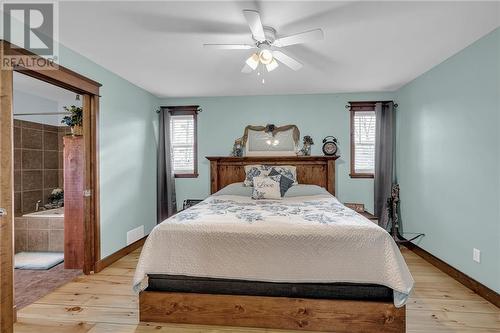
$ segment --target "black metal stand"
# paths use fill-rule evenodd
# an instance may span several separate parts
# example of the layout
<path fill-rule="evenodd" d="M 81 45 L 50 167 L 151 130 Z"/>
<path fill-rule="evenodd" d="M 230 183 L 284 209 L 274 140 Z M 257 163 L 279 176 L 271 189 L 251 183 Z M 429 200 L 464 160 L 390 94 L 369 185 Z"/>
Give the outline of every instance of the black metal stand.
<path fill-rule="evenodd" d="M 399 227 L 397 223 L 392 223 L 391 228 L 391 234 L 394 240 L 397 244 L 401 244 L 408 243 L 421 237 L 425 236 L 425 234 L 423 233 L 419 233 L 417 234 L 413 237 L 409 239 L 404 238 L 400 233 L 399 231 Z"/>
<path fill-rule="evenodd" d="M 399 229 L 399 218 L 398 214 L 399 194 L 399 184 L 394 184 L 391 191 L 391 197 L 387 201 L 388 212 L 389 218 L 391 222 L 391 234 L 394 240 L 398 244 L 403 244 L 408 243 L 421 237 L 426 235 L 422 233 L 417 234 L 410 239 L 406 239 L 400 234 Z"/>

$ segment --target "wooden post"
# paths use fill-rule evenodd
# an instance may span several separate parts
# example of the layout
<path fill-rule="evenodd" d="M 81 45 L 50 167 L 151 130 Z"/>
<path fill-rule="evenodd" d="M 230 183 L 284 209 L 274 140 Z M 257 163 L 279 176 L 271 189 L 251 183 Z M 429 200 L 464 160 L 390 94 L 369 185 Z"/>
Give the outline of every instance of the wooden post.
<path fill-rule="evenodd" d="M 83 194 L 85 181 L 84 176 L 84 138 L 81 136 L 65 136 L 63 140 L 64 144 L 64 205 L 65 209 L 64 220 L 64 267 L 67 269 L 83 269 L 84 259 L 84 199 Z"/>
<path fill-rule="evenodd" d="M 211 182 L 210 180 L 211 191 L 210 193 L 212 194 L 218 191 L 218 161 L 216 160 L 210 160 L 210 166 Z"/>
<path fill-rule="evenodd" d="M 98 159 L 96 147 L 97 142 L 97 131 L 93 124 L 97 122 L 98 102 L 98 96 L 86 94 L 83 97 L 83 128 L 84 150 L 84 190 L 87 192 L 83 195 L 84 207 L 84 253 L 83 272 L 88 275 L 95 270 L 95 264 L 100 256 L 98 242 L 94 240 L 99 236 L 99 230 L 93 222 L 96 218 L 97 204 L 96 200 L 98 183 L 96 184 L 98 167 L 97 163 Z"/>
<path fill-rule="evenodd" d="M 333 193 L 331 194 L 335 195 L 335 160 L 331 160 L 331 159 L 327 161 L 327 183 L 328 181 L 327 188 L 328 192 Z"/>
<path fill-rule="evenodd" d="M 85 261 L 86 262 L 85 266 L 91 268 L 94 272 L 96 263 L 101 259 L 100 248 L 100 224 L 97 222 L 100 221 L 100 195 L 99 188 L 100 188 L 99 163 L 99 95 L 90 95 L 90 109 L 91 119 L 88 125 L 91 127 L 90 136 L 91 138 L 88 158 L 90 159 L 90 169 L 91 177 L 89 187 L 92 191 L 90 216 L 91 215 L 89 228 L 93 229 L 93 256 L 86 256 Z"/>
<path fill-rule="evenodd" d="M 12 105 L 13 87 L 13 70 L 3 69 L 0 72 L 0 208 L 6 209 L 4 216 L 0 216 L 0 327 L 0 332 L 5 333 L 13 333 L 14 311 L 13 288 L 13 223 L 14 219 L 13 188 L 13 117 Z M 3 63 L 4 59 L 3 49 L 4 43 L 0 41 L 2 49 L 0 53 L 0 63 Z"/>

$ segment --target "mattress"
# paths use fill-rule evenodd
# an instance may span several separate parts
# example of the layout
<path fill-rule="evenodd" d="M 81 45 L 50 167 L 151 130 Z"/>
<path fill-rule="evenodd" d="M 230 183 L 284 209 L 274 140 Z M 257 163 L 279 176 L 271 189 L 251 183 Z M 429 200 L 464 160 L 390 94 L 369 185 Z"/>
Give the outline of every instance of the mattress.
<path fill-rule="evenodd" d="M 392 289 L 387 287 L 373 284 L 333 283 L 283 283 L 250 281 L 231 279 L 219 279 L 159 274 L 148 274 L 149 282 L 146 291 L 154 291 L 209 294 L 237 295 L 260 296 L 323 299 L 361 300 L 380 301 L 391 301 L 393 297 L 393 293 Z"/>
<path fill-rule="evenodd" d="M 397 246 L 386 231 L 367 219 L 341 204 L 335 197 L 329 194 L 285 198 L 278 200 L 254 200 L 246 196 L 230 195 L 211 196 L 202 202 L 169 218 L 155 227 L 148 237 L 142 250 L 133 280 L 133 287 L 136 292 L 147 289 L 151 274 L 176 275 L 203 278 L 237 280 L 274 283 L 323 284 L 343 283 L 384 286 L 393 290 L 394 304 L 399 307 L 404 305 L 413 287 L 414 281 Z"/>

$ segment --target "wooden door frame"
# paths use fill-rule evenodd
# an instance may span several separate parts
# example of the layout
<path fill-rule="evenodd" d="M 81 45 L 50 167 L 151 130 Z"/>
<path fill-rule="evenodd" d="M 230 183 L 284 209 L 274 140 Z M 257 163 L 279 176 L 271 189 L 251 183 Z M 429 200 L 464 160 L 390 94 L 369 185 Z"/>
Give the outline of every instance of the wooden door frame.
<path fill-rule="evenodd" d="M 101 84 L 64 67 L 59 65 L 48 69 L 40 68 L 28 68 L 17 65 L 12 69 L 0 69 L 0 129 L 2 134 L 0 140 L 2 152 L 10 152 L 10 154 L 0 154 L 0 172 L 7 175 L 8 182 L 0 182 L 0 207 L 3 203 L 7 212 L 7 216 L 0 219 L 0 310 L 2 314 L 0 318 L 0 332 L 12 333 L 14 319 L 13 278 L 13 258 L 14 254 L 13 239 L 14 206 L 13 199 L 13 88 L 13 71 L 18 72 L 74 92 L 82 95 L 84 119 L 83 128 L 85 144 L 85 188 L 91 192 L 83 193 L 85 210 L 84 261 L 83 273 L 90 274 L 95 270 L 95 264 L 100 258 L 99 158 L 99 126 L 99 92 Z M 4 49 L 9 48 L 9 57 L 15 57 L 21 59 L 43 60 L 42 58 L 22 48 L 12 48 L 9 42 L 0 39 L 0 61 L 4 63 L 5 56 Z"/>

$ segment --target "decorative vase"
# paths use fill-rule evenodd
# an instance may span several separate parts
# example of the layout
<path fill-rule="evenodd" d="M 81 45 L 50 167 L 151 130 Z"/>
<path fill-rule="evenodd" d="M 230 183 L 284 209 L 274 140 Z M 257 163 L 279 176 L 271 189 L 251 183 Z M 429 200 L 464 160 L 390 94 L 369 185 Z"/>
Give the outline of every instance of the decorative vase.
<path fill-rule="evenodd" d="M 310 146 L 309 148 L 304 144 L 301 149 L 297 151 L 297 156 L 310 156 Z"/>
<path fill-rule="evenodd" d="M 79 136 L 83 135 L 83 127 L 81 126 L 75 125 L 77 126 L 72 126 L 70 127 L 72 136 Z"/>
<path fill-rule="evenodd" d="M 310 156 L 311 154 L 311 145 L 309 145 L 305 144 L 303 148 L 304 154 L 304 156 Z"/>

